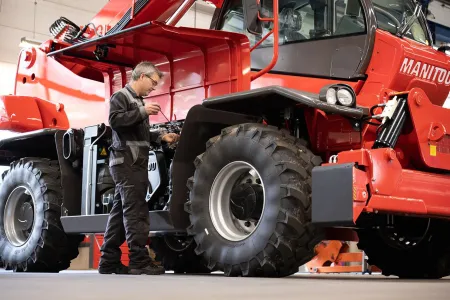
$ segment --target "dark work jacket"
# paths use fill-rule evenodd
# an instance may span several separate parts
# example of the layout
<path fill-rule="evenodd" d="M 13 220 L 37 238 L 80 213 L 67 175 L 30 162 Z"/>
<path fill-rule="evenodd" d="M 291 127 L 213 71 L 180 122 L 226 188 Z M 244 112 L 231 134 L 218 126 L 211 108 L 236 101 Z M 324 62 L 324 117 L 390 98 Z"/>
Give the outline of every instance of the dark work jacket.
<path fill-rule="evenodd" d="M 147 159 L 150 146 L 150 142 L 161 143 L 161 135 L 150 131 L 149 117 L 145 111 L 143 98 L 137 95 L 128 83 L 124 88 L 113 94 L 110 100 L 109 123 L 112 129 L 112 142 L 111 149 L 110 166 L 120 164 L 124 162 L 124 153 L 131 154 L 132 160 L 132 164 L 139 164 L 143 162 Z"/>

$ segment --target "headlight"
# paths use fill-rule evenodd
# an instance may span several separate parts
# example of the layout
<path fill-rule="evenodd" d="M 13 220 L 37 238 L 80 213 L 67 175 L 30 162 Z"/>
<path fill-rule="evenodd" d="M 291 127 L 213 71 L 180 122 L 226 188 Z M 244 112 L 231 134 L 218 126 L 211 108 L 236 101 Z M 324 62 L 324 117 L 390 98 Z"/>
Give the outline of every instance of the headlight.
<path fill-rule="evenodd" d="M 326 92 L 326 99 L 327 103 L 333 105 L 334 103 L 335 105 L 337 101 L 336 90 L 333 88 L 329 88 Z"/>
<path fill-rule="evenodd" d="M 319 94 L 319 99 L 326 102 L 331 105 L 335 105 L 337 103 L 344 106 L 351 107 L 355 106 L 356 100 L 356 94 L 350 86 L 346 84 L 333 84 L 331 85 L 327 85 L 322 88 Z"/>
<path fill-rule="evenodd" d="M 337 92 L 337 98 L 339 102 L 340 103 L 345 106 L 351 106 L 353 103 L 353 98 L 351 92 L 346 89 L 339 89 Z"/>

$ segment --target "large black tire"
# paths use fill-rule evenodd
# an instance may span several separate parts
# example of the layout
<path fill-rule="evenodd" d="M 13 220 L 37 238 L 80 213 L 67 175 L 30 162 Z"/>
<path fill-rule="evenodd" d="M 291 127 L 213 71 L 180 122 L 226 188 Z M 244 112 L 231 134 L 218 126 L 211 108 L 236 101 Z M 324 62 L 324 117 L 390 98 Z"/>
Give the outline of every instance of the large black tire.
<path fill-rule="evenodd" d="M 57 272 L 70 268 L 70 261 L 78 256 L 78 247 L 83 238 L 82 236 L 69 236 L 64 233 L 60 220 L 62 200 L 60 172 L 58 163 L 47 159 L 37 158 L 24 158 L 12 163 L 0 188 L 0 256 L 5 266 L 17 272 Z M 33 200 L 28 208 L 31 212 L 33 225 L 29 229 L 29 234 L 23 235 L 21 241 L 12 239 L 5 231 L 5 225 L 10 233 L 12 226 L 4 223 L 11 222 L 11 218 L 5 216 L 5 210 L 9 196 L 15 191 L 27 191 L 20 194 L 22 198 L 29 193 Z"/>
<path fill-rule="evenodd" d="M 313 258 L 315 245 L 323 238 L 311 225 L 311 173 L 313 168 L 321 164 L 321 158 L 315 155 L 305 146 L 306 142 L 291 136 L 284 130 L 279 130 L 275 127 L 252 123 L 233 126 L 223 129 L 220 135 L 210 139 L 207 143 L 207 150 L 195 160 L 196 169 L 195 174 L 188 182 L 190 193 L 185 209 L 189 214 L 191 224 L 187 232 L 194 236 L 197 246 L 195 252 L 206 260 L 208 268 L 221 270 L 227 276 L 264 277 L 283 277 L 298 272 L 300 266 Z M 209 194 L 216 176 L 224 166 L 237 161 L 248 163 L 260 174 L 265 196 L 265 202 L 262 214 L 253 232 L 245 240 L 235 241 L 223 237 L 214 226 L 209 209 Z"/>
<path fill-rule="evenodd" d="M 179 247 L 179 245 L 174 245 L 175 241 L 171 241 L 166 239 L 175 239 L 175 237 L 170 236 L 166 237 L 151 237 L 150 247 L 154 252 L 156 256 L 155 260 L 161 262 L 164 267 L 167 271 L 174 271 L 174 273 L 183 273 L 190 274 L 203 273 L 203 274 L 212 272 L 206 267 L 201 257 L 197 256 L 194 251 L 196 246 L 195 242 L 192 237 L 188 238 L 184 238 L 185 242 L 187 243 L 185 247 Z"/>
<path fill-rule="evenodd" d="M 430 220 L 428 232 L 415 241 L 416 245 L 411 247 L 405 247 L 405 243 L 414 244 L 407 239 L 401 239 L 402 243 L 394 242 L 397 238 L 401 238 L 403 234 L 397 234 L 395 239 L 387 240 L 389 237 L 378 228 L 367 228 L 358 231 L 359 240 L 358 245 L 359 249 L 363 250 L 368 257 L 368 264 L 380 268 L 384 276 L 396 276 L 406 279 L 435 279 L 450 276 L 450 227 L 448 221 Z M 418 222 L 411 219 L 411 222 L 406 221 L 405 225 L 410 227 L 414 226 L 413 222 Z M 426 219 L 417 221 L 422 222 L 426 221 Z"/>

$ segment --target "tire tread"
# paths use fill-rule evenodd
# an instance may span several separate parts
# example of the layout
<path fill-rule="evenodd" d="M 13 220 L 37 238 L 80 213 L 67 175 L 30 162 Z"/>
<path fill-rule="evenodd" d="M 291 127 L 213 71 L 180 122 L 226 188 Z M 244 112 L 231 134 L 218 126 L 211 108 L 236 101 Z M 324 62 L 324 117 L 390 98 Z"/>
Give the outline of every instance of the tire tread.
<path fill-rule="evenodd" d="M 62 189 L 60 181 L 60 171 L 58 162 L 43 158 L 26 157 L 12 163 L 10 169 L 4 176 L 13 176 L 18 172 L 32 172 L 35 176 L 38 182 L 44 206 L 43 212 L 44 216 L 43 224 L 39 241 L 36 245 L 32 255 L 27 258 L 23 261 L 18 263 L 12 263 L 4 260 L 3 262 L 7 267 L 17 272 L 57 272 L 66 269 L 70 266 L 70 261 L 78 256 L 78 247 L 83 238 L 82 236 L 67 236 L 64 231 L 60 222 L 62 201 Z"/>
<path fill-rule="evenodd" d="M 295 210 L 281 207 L 280 212 L 281 216 L 278 220 L 277 228 L 267 243 L 265 249 L 247 261 L 234 265 L 223 265 L 222 270 L 226 276 L 243 276 L 282 277 L 290 275 L 298 271 L 298 267 L 312 259 L 315 254 L 312 245 L 319 243 L 322 237 L 314 231 L 308 230 L 306 223 L 310 223 L 311 187 L 311 176 L 312 168 L 321 164 L 321 158 L 313 154 L 306 146 L 306 141 L 293 137 L 284 129 L 280 130 L 276 127 L 260 124 L 250 123 L 227 127 L 222 130 L 219 136 L 212 138 L 208 141 L 206 151 L 197 158 L 195 165 L 197 169 L 203 157 L 218 143 L 229 136 L 236 136 L 243 135 L 264 145 L 266 150 L 273 157 L 277 156 L 278 167 L 280 168 L 280 175 L 287 173 L 300 180 L 294 183 L 284 181 L 281 186 L 285 191 L 281 198 L 293 199 L 297 206 Z M 191 225 L 188 230 L 190 234 L 195 233 L 197 218 L 192 214 L 191 201 L 187 201 L 185 209 L 189 214 Z M 187 181 L 191 200 L 195 197 L 193 193 L 195 184 L 193 176 Z M 205 250 L 201 248 L 201 239 L 203 235 L 199 234 L 196 240 L 198 244 L 196 251 L 197 255 L 201 255 Z M 211 258 L 207 266 L 211 268 L 222 265 L 220 262 L 212 262 Z M 259 265 L 255 268 L 255 261 Z M 304 194 L 308 191 L 309 196 Z M 286 232 L 291 233 L 286 236 Z"/>

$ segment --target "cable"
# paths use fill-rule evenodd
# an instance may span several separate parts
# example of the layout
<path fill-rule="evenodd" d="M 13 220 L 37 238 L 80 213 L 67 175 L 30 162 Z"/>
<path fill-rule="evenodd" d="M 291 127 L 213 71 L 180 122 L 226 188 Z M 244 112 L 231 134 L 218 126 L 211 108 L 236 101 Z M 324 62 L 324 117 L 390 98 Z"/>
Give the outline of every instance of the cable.
<path fill-rule="evenodd" d="M 161 109 L 160 112 L 169 123 L 171 122 L 165 115 L 162 111 Z"/>
<path fill-rule="evenodd" d="M 375 105 L 370 108 L 370 116 L 368 116 L 362 119 L 362 122 L 366 123 L 373 126 L 380 126 L 381 124 L 381 120 L 380 123 L 375 123 L 367 120 L 375 120 L 379 121 L 379 120 L 374 118 L 375 114 L 375 112 L 374 112 L 376 108 L 384 107 L 387 105 L 383 103 L 384 104 L 379 104 Z M 377 130 L 378 132 L 378 129 Z"/>

